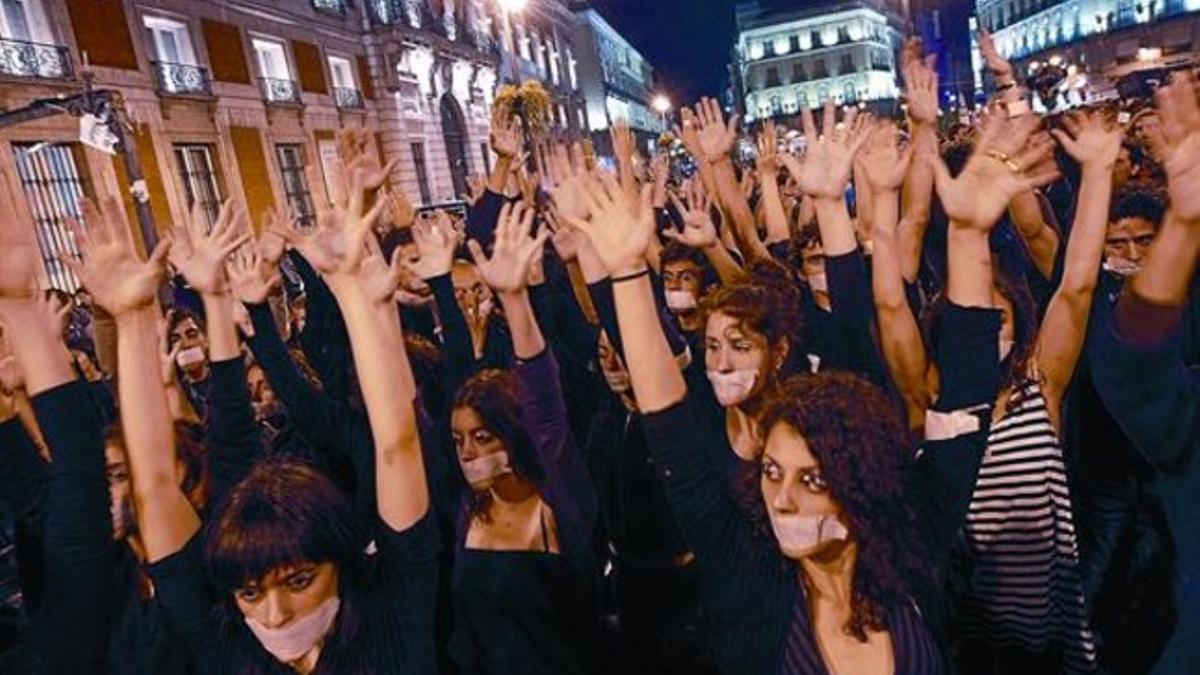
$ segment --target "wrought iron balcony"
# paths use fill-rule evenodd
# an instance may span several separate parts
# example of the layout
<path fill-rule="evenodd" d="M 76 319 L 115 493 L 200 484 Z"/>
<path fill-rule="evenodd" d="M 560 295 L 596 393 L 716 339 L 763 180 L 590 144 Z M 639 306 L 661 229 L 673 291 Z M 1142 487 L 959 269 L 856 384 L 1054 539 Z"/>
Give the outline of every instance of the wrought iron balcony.
<path fill-rule="evenodd" d="M 153 65 L 157 89 L 160 94 L 175 95 L 183 95 L 212 96 L 211 82 L 207 69 L 195 65 L 156 61 Z"/>
<path fill-rule="evenodd" d="M 317 11 L 344 17 L 347 11 L 346 0 L 312 0 L 312 4 Z"/>
<path fill-rule="evenodd" d="M 50 79 L 68 79 L 73 75 L 70 53 L 66 47 L 58 45 L 37 43 L 0 38 L 0 75 Z"/>
<path fill-rule="evenodd" d="M 298 85 L 294 80 L 273 78 L 260 78 L 265 100 L 270 103 L 301 104 L 301 99 Z"/>
<path fill-rule="evenodd" d="M 341 109 L 358 110 L 364 109 L 364 101 L 362 93 L 357 88 L 338 87 L 334 87 L 333 90 L 334 99 L 337 107 Z"/>

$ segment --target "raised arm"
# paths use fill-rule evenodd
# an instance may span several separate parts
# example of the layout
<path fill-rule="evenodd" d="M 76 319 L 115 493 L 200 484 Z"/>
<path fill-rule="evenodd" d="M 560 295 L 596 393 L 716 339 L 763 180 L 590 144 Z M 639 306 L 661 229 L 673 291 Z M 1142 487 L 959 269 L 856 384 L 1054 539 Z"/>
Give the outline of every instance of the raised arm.
<path fill-rule="evenodd" d="M 806 108 L 802 113 L 802 125 L 809 144 L 805 159 L 802 163 L 795 157 L 784 155 L 780 158 L 805 193 L 814 199 L 823 248 L 826 256 L 837 256 L 850 253 L 859 247 L 844 197 L 855 157 L 869 138 L 871 130 L 866 117 L 857 116 L 854 110 L 847 114 L 841 125 L 836 125 L 836 107 L 831 99 L 824 102 L 822 136 L 818 134 L 811 111 Z"/>
<path fill-rule="evenodd" d="M 1034 115 L 1013 118 L 990 117 L 985 123 L 975 149 L 963 170 L 955 179 L 951 177 L 948 169 L 938 156 L 927 157 L 934 167 L 937 193 L 950 220 L 947 293 L 950 301 L 961 307 L 994 308 L 992 258 L 987 238 L 1014 195 L 1057 178 L 1057 170 L 1044 162 L 1053 150 L 1053 141 L 1047 136 L 1031 136 L 1039 122 Z"/>
<path fill-rule="evenodd" d="M 919 41 L 914 40 L 906 47 L 902 71 L 905 84 L 911 133 L 911 143 L 916 157 L 939 153 L 938 130 L 939 103 L 938 98 L 938 78 L 934 56 L 922 61 Z M 902 190 L 903 212 L 897 228 L 896 251 L 903 280 L 910 282 L 917 280 L 926 229 L 930 219 L 934 186 L 934 176 L 928 162 L 911 162 Z"/>
<path fill-rule="evenodd" d="M 1200 107 L 1195 96 L 1193 79 L 1185 74 L 1157 92 L 1158 108 L 1163 121 L 1159 145 L 1167 150 L 1164 160 L 1172 209 L 1150 248 L 1141 271 L 1128 284 L 1118 304 L 1110 325 L 1101 335 L 1093 362 L 1097 387 L 1118 422 L 1148 460 L 1161 470 L 1174 473 L 1195 469 L 1195 439 L 1200 432 L 1200 392 L 1180 357 L 1178 331 L 1200 256 Z"/>
<path fill-rule="evenodd" d="M 1045 379 L 1044 389 L 1051 403 L 1052 414 L 1057 415 L 1083 346 L 1102 259 L 1112 191 L 1112 171 L 1120 152 L 1123 135 L 1119 127 L 1108 129 L 1100 112 L 1064 118 L 1066 132 L 1058 130 L 1052 132 L 1066 151 L 1082 165 L 1081 187 L 1076 207 L 1075 220 L 1067 246 L 1064 272 L 1060 285 L 1047 308 L 1037 340 L 1037 363 Z"/>
<path fill-rule="evenodd" d="M 1046 209 L 1043 204 L 1044 197 L 1037 191 L 1031 190 L 1017 195 L 1009 205 L 1008 209 L 1011 221 L 1024 242 L 1034 265 L 1044 279 L 1049 280 L 1053 278 L 1060 241 L 1058 231 L 1048 222 Z"/>
<path fill-rule="evenodd" d="M 761 198 L 764 210 L 766 225 L 766 235 L 765 246 L 790 240 L 788 220 L 778 183 L 780 166 L 778 158 L 778 137 L 774 121 L 767 120 L 758 139 L 758 158 L 757 163 L 761 184 Z"/>
<path fill-rule="evenodd" d="M 884 359 L 896 388 L 905 404 L 910 428 L 920 428 L 932 397 L 927 386 L 928 357 L 921 332 L 906 296 L 900 262 L 897 231 L 900 187 L 909 173 L 913 149 L 901 150 L 898 144 L 897 131 L 893 125 L 875 134 L 863 153 L 863 174 L 867 188 L 873 192 L 877 203 L 871 228 L 874 249 L 871 256 L 873 297 Z"/>
<path fill-rule="evenodd" d="M 153 563 L 180 551 L 199 529 L 200 520 L 177 481 L 174 431 L 159 371 L 158 359 L 149 357 L 158 353 L 155 295 L 164 273 L 162 262 L 169 248 L 161 243 L 147 262 L 137 259 L 115 200 L 108 200 L 103 214 L 86 202 L 84 212 L 88 228 L 74 228 L 84 261 L 76 270 L 100 306 L 114 316 L 118 330 L 119 401 L 138 525 L 149 563 Z"/>
<path fill-rule="evenodd" d="M 209 454 L 207 460 L 212 472 L 215 502 L 247 474 L 261 450 L 261 438 L 255 421 L 246 381 L 246 375 L 235 324 L 231 291 L 225 269 L 225 262 L 233 251 L 249 241 L 244 211 L 227 200 L 211 230 L 206 231 L 203 216 L 195 209 L 187 226 L 175 228 L 170 261 L 194 290 L 200 294 L 204 306 L 212 371 L 209 386 L 209 406 L 206 435 Z"/>
<path fill-rule="evenodd" d="M 733 224 L 732 231 L 744 256 L 749 260 L 770 260 L 770 253 L 758 237 L 755 216 L 737 179 L 730 154 L 736 141 L 738 118 L 736 114 L 726 122 L 718 101 L 707 98 L 697 103 L 695 115 L 683 111 L 684 126 L 698 125 L 698 142 L 707 162 L 712 168 L 715 193 Z"/>
<path fill-rule="evenodd" d="M 359 382 L 368 413 L 375 446 L 376 484 L 379 516 L 393 532 L 404 532 L 422 520 L 429 510 L 429 495 L 414 406 L 415 386 L 394 301 L 400 271 L 398 254 L 389 267 L 369 240 L 371 227 L 383 208 L 382 200 L 369 211 L 364 210 L 364 184 L 361 176 L 352 173 L 348 200 L 331 211 L 303 247 L 315 256 L 310 261 L 323 273 L 346 321 Z"/>

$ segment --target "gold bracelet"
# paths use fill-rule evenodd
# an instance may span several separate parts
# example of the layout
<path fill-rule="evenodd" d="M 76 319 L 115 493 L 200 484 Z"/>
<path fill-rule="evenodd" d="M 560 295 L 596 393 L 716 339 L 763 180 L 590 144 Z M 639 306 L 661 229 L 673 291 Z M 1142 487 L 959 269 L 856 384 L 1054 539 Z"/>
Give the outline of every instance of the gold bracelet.
<path fill-rule="evenodd" d="M 997 150 L 985 150 L 985 155 L 1002 163 L 1011 171 L 1019 174 L 1022 172 L 1020 167 L 1012 159 L 1009 155 Z"/>

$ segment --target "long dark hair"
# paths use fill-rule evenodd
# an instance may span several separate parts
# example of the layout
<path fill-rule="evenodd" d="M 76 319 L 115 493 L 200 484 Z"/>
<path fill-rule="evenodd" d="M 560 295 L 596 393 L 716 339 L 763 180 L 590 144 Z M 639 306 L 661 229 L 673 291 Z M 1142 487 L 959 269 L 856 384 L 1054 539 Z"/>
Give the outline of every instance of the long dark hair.
<path fill-rule="evenodd" d="M 277 568 L 305 563 L 332 563 L 337 569 L 341 606 L 336 622 L 324 642 L 320 660 L 320 673 L 354 672 L 364 646 L 356 644 L 370 574 L 363 550 L 367 541 L 348 501 L 329 478 L 310 466 L 292 459 L 271 458 L 258 462 L 247 476 L 230 491 L 206 526 L 203 555 L 205 566 L 221 598 L 218 608 L 222 633 L 229 641 L 230 655 L 226 661 L 236 666 L 237 673 L 266 673 L 279 668 L 275 659 L 262 649 L 244 624 L 244 618 L 232 597 L 235 590 L 262 579 Z"/>
<path fill-rule="evenodd" d="M 761 420 L 767 433 L 780 423 L 796 428 L 819 463 L 833 499 L 839 504 L 858 550 L 852 589 L 852 611 L 845 630 L 865 642 L 867 630 L 885 630 L 887 608 L 909 603 L 915 589 L 934 579 L 923 551 L 919 514 L 905 491 L 906 426 L 900 408 L 885 392 L 862 377 L 846 372 L 832 371 L 800 375 L 785 382 L 768 402 Z"/>
<path fill-rule="evenodd" d="M 532 441 L 525 428 L 519 398 L 519 382 L 509 370 L 485 369 L 476 374 L 464 383 L 455 396 L 452 409 L 469 408 L 479 416 L 487 429 L 501 440 L 509 454 L 512 469 L 516 476 L 530 482 L 540 490 L 544 484 L 545 472 L 537 458 Z M 489 492 L 476 492 L 467 485 L 470 496 L 470 515 L 486 521 L 492 498 Z"/>
<path fill-rule="evenodd" d="M 725 314 L 737 320 L 743 328 L 765 336 L 769 350 L 773 350 L 782 341 L 788 349 L 784 362 L 777 373 L 768 373 L 781 380 L 804 369 L 803 326 L 800 295 L 787 268 L 778 263 L 770 262 L 751 266 L 749 277 L 736 283 L 721 286 L 709 294 L 700 305 L 705 324 L 715 312 Z"/>

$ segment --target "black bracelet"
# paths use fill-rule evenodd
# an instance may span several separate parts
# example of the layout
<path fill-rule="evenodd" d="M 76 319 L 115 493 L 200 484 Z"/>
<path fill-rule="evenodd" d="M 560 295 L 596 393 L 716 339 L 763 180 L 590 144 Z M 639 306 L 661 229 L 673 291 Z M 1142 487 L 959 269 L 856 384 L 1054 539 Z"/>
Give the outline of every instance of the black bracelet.
<path fill-rule="evenodd" d="M 648 276 L 650 272 L 649 268 L 645 268 L 640 271 L 619 277 L 613 277 L 611 280 L 613 284 L 635 280 L 644 276 Z"/>

